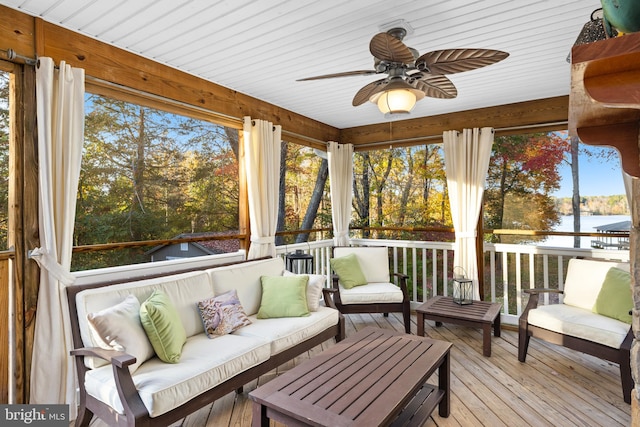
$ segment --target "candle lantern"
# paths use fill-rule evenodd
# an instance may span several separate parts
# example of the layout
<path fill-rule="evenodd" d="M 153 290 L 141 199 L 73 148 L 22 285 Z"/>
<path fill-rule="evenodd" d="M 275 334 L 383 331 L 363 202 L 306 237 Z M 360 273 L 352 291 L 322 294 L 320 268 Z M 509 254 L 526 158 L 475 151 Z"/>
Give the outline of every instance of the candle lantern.
<path fill-rule="evenodd" d="M 453 277 L 453 301 L 460 305 L 467 305 L 472 304 L 473 300 L 473 281 L 464 277 L 463 275 L 459 277 Z"/>
<path fill-rule="evenodd" d="M 314 259 L 312 255 L 304 253 L 302 250 L 295 250 L 297 251 L 286 254 L 286 264 L 287 270 L 293 273 L 300 274 L 313 274 L 313 267 Z"/>

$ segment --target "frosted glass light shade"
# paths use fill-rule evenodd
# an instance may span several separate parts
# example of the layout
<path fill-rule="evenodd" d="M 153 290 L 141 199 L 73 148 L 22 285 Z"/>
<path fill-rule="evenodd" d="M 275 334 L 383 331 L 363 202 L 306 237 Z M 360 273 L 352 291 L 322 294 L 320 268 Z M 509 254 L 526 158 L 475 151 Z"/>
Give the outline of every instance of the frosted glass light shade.
<path fill-rule="evenodd" d="M 385 114 L 408 114 L 415 106 L 417 99 L 415 94 L 410 89 L 394 89 L 383 92 L 377 100 L 377 104 L 380 111 Z"/>

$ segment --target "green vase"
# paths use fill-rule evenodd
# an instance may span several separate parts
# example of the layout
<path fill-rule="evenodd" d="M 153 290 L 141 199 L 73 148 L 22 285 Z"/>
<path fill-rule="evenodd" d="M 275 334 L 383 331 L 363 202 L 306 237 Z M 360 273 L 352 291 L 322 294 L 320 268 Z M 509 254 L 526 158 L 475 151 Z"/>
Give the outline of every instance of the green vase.
<path fill-rule="evenodd" d="M 603 9 L 605 27 L 609 36 L 613 35 L 611 28 L 611 26 L 615 27 L 618 31 L 625 33 L 640 31 L 640 0 L 601 0 L 601 2 Z"/>

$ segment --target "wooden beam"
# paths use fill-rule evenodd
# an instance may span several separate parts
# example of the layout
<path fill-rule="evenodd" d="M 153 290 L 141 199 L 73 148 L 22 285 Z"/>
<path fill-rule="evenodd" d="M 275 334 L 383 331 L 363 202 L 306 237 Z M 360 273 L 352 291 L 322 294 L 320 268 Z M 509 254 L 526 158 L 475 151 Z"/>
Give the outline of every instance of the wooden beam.
<path fill-rule="evenodd" d="M 639 142 L 640 128 L 638 120 L 628 123 L 617 123 L 605 125 L 593 126 L 585 126 L 577 128 L 577 134 L 581 141 L 590 145 L 615 147 L 620 154 L 622 165 L 622 169 L 627 173 L 635 177 L 640 177 L 640 159 Z"/>
<path fill-rule="evenodd" d="M 579 137 L 582 142 L 591 145 L 607 145 L 615 148 L 620 152 L 623 170 L 635 177 L 640 177 L 639 133 L 640 111 L 640 32 L 611 39 L 574 47 L 572 51 L 571 84 L 569 124 L 570 133 Z"/>
<path fill-rule="evenodd" d="M 489 126 L 495 128 L 497 136 L 508 134 L 517 134 L 566 129 L 568 116 L 569 96 L 557 97 L 490 107 L 401 121 L 342 129 L 340 138 L 341 142 L 354 144 L 356 150 L 364 148 L 369 149 L 378 145 L 382 148 L 387 148 L 391 143 L 394 147 L 423 144 L 427 142 L 437 143 L 442 142 L 442 133 L 447 130 L 481 127 Z"/>
<path fill-rule="evenodd" d="M 295 140 L 298 135 L 321 141 L 336 140 L 340 134 L 338 129 L 298 114 L 167 66 L 46 22 L 42 22 L 42 34 L 37 34 L 38 39 L 42 38 L 44 44 L 42 55 L 52 57 L 56 62 L 65 61 L 74 66 L 84 68 L 88 76 L 195 106 L 233 118 L 241 119 L 245 116 L 267 120 L 280 125 L 290 133 L 289 137 Z"/>

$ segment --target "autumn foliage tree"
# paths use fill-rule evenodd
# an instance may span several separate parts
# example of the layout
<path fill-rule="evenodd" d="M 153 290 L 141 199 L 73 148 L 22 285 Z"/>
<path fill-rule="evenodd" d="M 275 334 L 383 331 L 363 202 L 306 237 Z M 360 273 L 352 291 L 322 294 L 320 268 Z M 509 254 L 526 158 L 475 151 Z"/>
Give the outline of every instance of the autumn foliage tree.
<path fill-rule="evenodd" d="M 560 220 L 554 205 L 554 201 L 551 195 L 560 185 L 559 167 L 570 147 L 566 140 L 553 134 L 540 133 L 527 135 L 503 136 L 495 138 L 492 151 L 485 192 L 484 211 L 485 228 L 494 229 L 514 229 L 551 230 Z M 511 243 L 524 240 L 518 237 L 510 237 L 501 239 Z M 537 238 L 526 238 L 531 241 Z"/>

